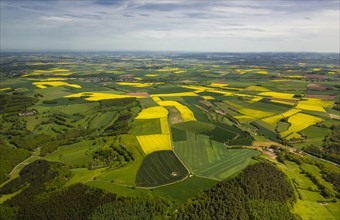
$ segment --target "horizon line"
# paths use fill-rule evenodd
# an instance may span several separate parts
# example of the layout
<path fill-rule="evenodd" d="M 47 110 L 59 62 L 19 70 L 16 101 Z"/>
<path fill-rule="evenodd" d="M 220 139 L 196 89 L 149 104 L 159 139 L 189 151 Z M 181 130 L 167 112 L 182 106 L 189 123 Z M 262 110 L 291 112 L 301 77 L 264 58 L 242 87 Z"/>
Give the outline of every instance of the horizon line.
<path fill-rule="evenodd" d="M 154 53 L 313 53 L 334 54 L 340 54 L 340 49 L 338 52 L 330 51 L 188 51 L 166 50 L 63 50 L 65 49 L 59 50 L 54 49 L 48 50 L 42 49 L 33 50 L 35 49 L 0 49 L 0 54 L 5 53 L 119 53 L 132 52 L 139 53 L 137 52 Z"/>

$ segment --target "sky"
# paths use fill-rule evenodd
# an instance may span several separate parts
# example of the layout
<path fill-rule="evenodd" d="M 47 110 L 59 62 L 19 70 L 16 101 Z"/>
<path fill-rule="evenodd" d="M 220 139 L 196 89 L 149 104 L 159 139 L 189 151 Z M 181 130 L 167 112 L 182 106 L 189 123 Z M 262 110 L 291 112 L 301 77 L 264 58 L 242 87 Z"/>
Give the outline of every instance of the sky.
<path fill-rule="evenodd" d="M 184 0 L 179 1 L 173 0 L 42 0 L 31 1 L 26 0 L 1 0 L 0 27 L 0 45 L 2 51 L 101 51 L 119 51 L 123 50 L 148 51 L 246 52 L 275 52 L 280 51 L 303 52 L 339 52 L 340 1 L 316 0 L 254 0 L 250 1 L 242 0 L 235 1 L 223 0 L 208 1 Z"/>

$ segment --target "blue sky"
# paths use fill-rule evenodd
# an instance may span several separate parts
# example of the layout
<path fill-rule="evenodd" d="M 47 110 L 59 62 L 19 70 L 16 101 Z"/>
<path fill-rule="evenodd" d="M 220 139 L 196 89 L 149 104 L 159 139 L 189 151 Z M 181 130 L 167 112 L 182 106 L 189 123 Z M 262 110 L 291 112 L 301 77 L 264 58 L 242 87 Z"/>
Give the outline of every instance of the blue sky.
<path fill-rule="evenodd" d="M 206 1 L 184 0 L 180 1 L 170 0 L 85 0 L 81 1 L 73 0 L 46 0 L 34 1 L 24 0 L 18 1 L 1 0 L 1 50 L 67 50 L 71 51 L 82 50 L 90 51 L 141 50 L 172 51 L 250 52 L 265 51 L 298 51 L 339 52 L 339 1 L 314 0 L 272 0 L 232 1 L 224 0 Z"/>

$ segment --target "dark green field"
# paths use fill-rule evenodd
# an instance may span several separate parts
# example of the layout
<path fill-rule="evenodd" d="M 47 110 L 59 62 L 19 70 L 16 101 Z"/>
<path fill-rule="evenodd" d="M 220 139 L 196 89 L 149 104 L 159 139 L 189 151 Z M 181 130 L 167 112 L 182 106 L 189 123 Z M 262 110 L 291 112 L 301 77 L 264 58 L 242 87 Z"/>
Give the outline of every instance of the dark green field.
<path fill-rule="evenodd" d="M 153 187 L 166 184 L 172 183 L 180 180 L 184 178 L 188 175 L 188 172 L 172 151 L 158 151 L 151 154 L 145 157 L 141 166 L 138 171 L 136 181 L 136 185 L 142 187 Z"/>

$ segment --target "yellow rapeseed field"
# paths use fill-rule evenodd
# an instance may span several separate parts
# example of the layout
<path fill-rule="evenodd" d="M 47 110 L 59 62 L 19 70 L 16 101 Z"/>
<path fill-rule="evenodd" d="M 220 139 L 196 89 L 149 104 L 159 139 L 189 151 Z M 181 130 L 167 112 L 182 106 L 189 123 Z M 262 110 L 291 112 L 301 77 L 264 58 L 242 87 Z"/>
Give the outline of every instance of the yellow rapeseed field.
<path fill-rule="evenodd" d="M 302 110 L 296 109 L 291 109 L 283 113 L 282 114 L 283 117 L 289 117 L 301 111 Z"/>
<path fill-rule="evenodd" d="M 267 71 L 262 69 L 258 69 L 254 68 L 255 69 L 236 69 L 236 72 L 240 74 L 243 74 L 251 72 L 259 74 L 268 74 L 268 73 Z"/>
<path fill-rule="evenodd" d="M 176 71 L 173 73 L 178 74 L 183 73 L 187 71 L 181 70 L 180 71 Z"/>
<path fill-rule="evenodd" d="M 249 102 L 250 102 L 252 103 L 257 102 L 263 99 L 263 97 L 256 96 L 252 98 Z"/>
<path fill-rule="evenodd" d="M 242 123 L 250 121 L 257 119 L 251 116 L 244 115 L 240 115 L 238 116 L 233 116 L 234 118 L 238 120 L 238 121 Z"/>
<path fill-rule="evenodd" d="M 73 74 L 69 71 L 71 70 L 64 69 L 54 68 L 50 69 L 44 70 L 35 70 L 29 75 L 41 75 L 51 73 L 49 74 L 64 76 Z"/>
<path fill-rule="evenodd" d="M 269 101 L 276 103 L 284 104 L 293 106 L 294 104 L 295 103 L 284 101 L 278 100 L 274 100 L 272 99 Z"/>
<path fill-rule="evenodd" d="M 322 106 L 314 105 L 303 104 L 299 102 L 297 106 L 296 107 L 296 108 L 306 110 L 315 111 L 322 112 L 326 112 Z"/>
<path fill-rule="evenodd" d="M 228 92 L 223 90 L 220 90 L 217 88 L 230 89 L 242 90 L 238 88 L 222 87 L 217 87 L 213 88 L 202 86 L 190 85 L 186 85 L 181 87 L 186 88 L 194 90 L 195 93 L 199 93 L 207 91 L 208 92 L 210 92 L 222 94 L 225 96 L 230 96 L 234 94 L 232 92 Z"/>
<path fill-rule="evenodd" d="M 301 111 L 302 110 L 296 109 L 291 109 L 281 114 L 276 115 L 272 116 L 262 119 L 262 121 L 263 121 L 275 127 L 276 127 L 277 124 L 281 119 L 289 117 Z"/>
<path fill-rule="evenodd" d="M 170 150 L 172 149 L 170 137 L 170 132 L 167 118 L 168 114 L 168 110 L 165 108 L 161 106 L 158 106 L 154 107 L 150 107 L 142 110 L 135 119 L 137 120 L 142 119 L 152 119 L 159 118 L 160 122 L 161 130 L 161 134 L 143 135 L 136 136 L 145 154 L 148 154 L 155 151 L 162 150 Z"/>
<path fill-rule="evenodd" d="M 229 85 L 230 84 L 222 83 L 212 83 L 208 86 L 215 87 L 225 87 Z"/>
<path fill-rule="evenodd" d="M 162 101 L 164 101 L 160 98 L 155 96 L 153 98 L 151 95 L 151 97 L 156 103 Z"/>
<path fill-rule="evenodd" d="M 276 98 L 291 99 L 296 99 L 292 97 L 295 95 L 290 93 L 273 92 L 262 92 L 258 94 L 262 96 L 267 96 Z"/>
<path fill-rule="evenodd" d="M 130 82 L 117 82 L 119 83 L 115 83 L 119 85 L 130 86 L 137 87 L 139 88 L 153 86 L 155 84 L 162 84 L 160 83 L 146 83 Z"/>
<path fill-rule="evenodd" d="M 178 68 L 161 68 L 163 69 L 159 69 L 155 71 L 162 72 L 173 72 L 184 71 L 182 69 Z"/>
<path fill-rule="evenodd" d="M 271 80 L 271 82 L 287 82 L 291 80 L 281 79 L 273 79 L 275 80 Z"/>
<path fill-rule="evenodd" d="M 268 117 L 262 119 L 260 119 L 268 124 L 273 125 L 271 126 L 276 127 L 277 123 L 283 118 L 285 118 L 281 115 L 276 115 Z"/>
<path fill-rule="evenodd" d="M 4 91 L 12 89 L 8 87 L 7 87 L 5 88 L 1 88 L 0 91 Z"/>
<path fill-rule="evenodd" d="M 159 94 L 155 94 L 149 95 L 152 97 L 166 97 L 181 96 L 199 96 L 196 93 L 192 92 L 180 92 L 178 93 L 169 93 Z"/>
<path fill-rule="evenodd" d="M 196 121 L 196 119 L 193 112 L 187 107 L 183 105 L 176 101 L 160 101 L 156 103 L 160 105 L 161 106 L 173 106 L 177 108 L 177 109 L 180 113 L 183 120 L 184 121 Z"/>
<path fill-rule="evenodd" d="M 168 110 L 165 108 L 161 106 L 154 106 L 156 107 L 151 107 L 143 109 L 138 115 L 135 119 L 146 119 L 163 118 L 167 118 L 168 114 Z"/>
<path fill-rule="evenodd" d="M 334 101 L 328 101 L 316 98 L 309 98 L 307 99 L 301 100 L 296 107 L 296 108 L 300 109 L 313 111 L 326 112 L 323 107 L 328 107 L 334 104 Z"/>
<path fill-rule="evenodd" d="M 292 133 L 296 133 L 310 126 L 319 122 L 323 121 L 322 119 L 317 117 L 301 113 L 297 113 L 289 117 L 288 122 L 292 125 L 286 131 L 282 132 L 281 131 L 281 136 L 284 137 L 288 138 L 288 137 L 294 137 L 294 135 L 292 136 Z"/>
<path fill-rule="evenodd" d="M 270 90 L 262 86 L 247 86 L 249 87 L 245 88 L 245 90 L 253 91 L 257 91 L 262 92 L 270 91 Z"/>
<path fill-rule="evenodd" d="M 309 105 L 316 105 L 324 107 L 328 107 L 334 104 L 334 101 L 328 101 L 316 98 L 309 98 L 307 99 L 302 100 L 298 103 Z"/>
<path fill-rule="evenodd" d="M 58 81 L 46 81 L 44 82 L 33 82 L 33 86 L 34 85 L 37 87 L 43 89 L 48 87 L 46 86 L 51 86 L 55 87 L 62 86 L 67 86 L 76 88 L 80 88 L 82 87 L 76 84 L 70 84 L 66 82 Z"/>
<path fill-rule="evenodd" d="M 215 89 L 209 89 L 205 91 L 210 92 L 221 94 L 223 94 L 225 96 L 230 96 L 234 94 L 235 93 L 224 91 L 223 91 Z"/>
<path fill-rule="evenodd" d="M 71 78 L 63 78 L 59 77 L 57 78 L 48 78 L 43 80 L 50 81 L 54 81 L 63 80 L 67 80 Z"/>
<path fill-rule="evenodd" d="M 152 135 L 146 135 L 136 136 L 138 141 L 140 144 L 145 154 L 147 154 L 151 153 L 155 151 L 164 150 L 172 150 L 171 140 L 170 139 L 170 135 L 168 134 L 154 134 Z"/>
<path fill-rule="evenodd" d="M 301 135 L 299 133 L 292 133 L 286 137 L 284 138 L 288 140 L 295 138 L 297 139 L 301 138 Z"/>
<path fill-rule="evenodd" d="M 203 99 L 208 100 L 214 100 L 214 97 L 210 96 L 201 96 Z"/>
<path fill-rule="evenodd" d="M 146 74 L 143 76 L 151 77 L 155 77 L 159 75 L 160 74 Z"/>
<path fill-rule="evenodd" d="M 196 93 L 203 92 L 207 90 L 208 88 L 209 90 L 209 88 L 202 86 L 188 85 L 184 85 L 186 86 L 181 86 L 182 88 L 186 88 L 194 90 Z"/>
<path fill-rule="evenodd" d="M 241 114 L 257 118 L 261 118 L 273 115 L 275 114 L 272 112 L 262 111 L 254 109 L 248 108 L 241 108 L 237 110 L 239 111 L 238 112 L 242 113 Z"/>
<path fill-rule="evenodd" d="M 85 100 L 90 101 L 95 101 L 111 99 L 129 98 L 133 97 L 140 98 L 145 98 L 145 96 L 135 96 L 127 95 L 115 94 L 105 93 L 87 92 L 81 92 L 83 93 L 78 93 L 70 95 L 64 96 L 64 98 L 73 98 L 86 97 Z"/>
<path fill-rule="evenodd" d="M 168 122 L 168 118 L 166 117 L 161 117 L 160 120 L 162 134 L 168 134 L 170 135 L 169 127 Z"/>

